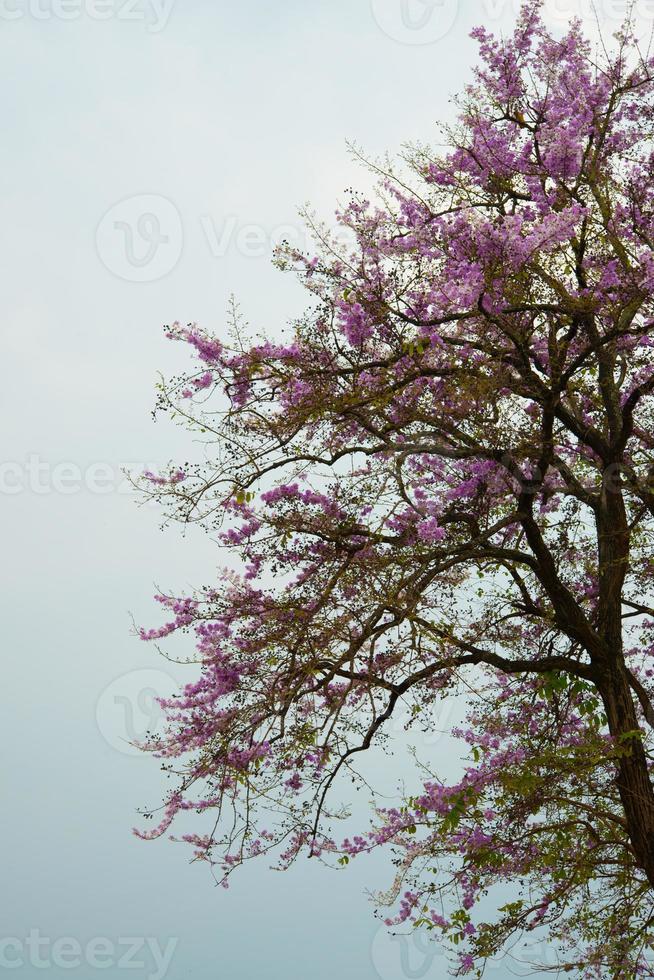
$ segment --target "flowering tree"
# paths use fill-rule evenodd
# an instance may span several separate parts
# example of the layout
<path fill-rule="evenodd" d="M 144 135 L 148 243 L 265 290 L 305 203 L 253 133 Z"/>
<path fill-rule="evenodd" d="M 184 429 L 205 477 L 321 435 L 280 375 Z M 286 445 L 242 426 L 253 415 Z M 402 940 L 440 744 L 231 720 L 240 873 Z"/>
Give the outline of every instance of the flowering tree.
<path fill-rule="evenodd" d="M 449 151 L 439 157 L 420 147 L 407 156 L 402 173 L 382 171 L 376 204 L 353 195 L 338 219 L 349 244 L 320 232 L 315 257 L 283 248 L 277 263 L 298 270 L 315 302 L 284 343 L 246 341 L 236 313 L 229 344 L 192 325 L 167 327 L 169 337 L 190 343 L 200 368 L 160 386 L 160 404 L 207 443 L 206 461 L 146 477 L 146 486 L 181 522 L 200 522 L 237 552 L 243 571 L 185 599 L 159 595 L 170 622 L 141 636 L 155 642 L 177 631 L 194 631 L 201 670 L 179 695 L 163 702 L 169 726 L 147 744 L 178 779 L 158 826 L 140 836 L 163 835 L 182 811 L 199 810 L 207 826 L 183 837 L 224 882 L 243 860 L 274 852 L 283 867 L 302 853 L 341 865 L 375 848 L 390 848 L 395 866 L 387 924 L 429 928 L 453 950 L 453 970 L 481 977 L 484 963 L 530 933 L 546 936 L 564 969 L 581 977 L 654 977 L 654 669 L 654 555 L 654 184 L 654 63 L 623 30 L 613 52 L 596 60 L 577 23 L 562 40 L 549 35 L 534 0 L 524 4 L 513 36 L 504 42 L 476 29 L 482 61 L 459 104 L 459 124 L 445 132 Z M 357 756 L 378 742 L 395 711 L 408 706 L 411 723 L 428 729 L 442 700 L 462 691 L 469 702 L 460 780 L 444 784 L 437 757 L 427 761 L 430 777 L 396 808 L 374 807 L 372 826 L 344 842 L 334 830 L 338 774 L 354 775 Z M 514 899 L 486 915 L 495 894 L 509 883 Z"/>

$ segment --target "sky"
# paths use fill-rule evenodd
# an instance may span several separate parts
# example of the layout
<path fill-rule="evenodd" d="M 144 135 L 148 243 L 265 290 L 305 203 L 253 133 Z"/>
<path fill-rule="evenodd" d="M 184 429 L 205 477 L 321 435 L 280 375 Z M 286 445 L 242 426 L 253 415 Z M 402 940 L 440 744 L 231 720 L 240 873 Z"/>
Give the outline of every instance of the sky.
<path fill-rule="evenodd" d="M 368 890 L 388 887 L 391 869 L 382 861 L 359 861 L 339 875 L 306 862 L 285 876 L 268 870 L 264 862 L 243 871 L 228 893 L 216 888 L 203 866 L 189 864 L 186 849 L 163 841 L 143 844 L 131 835 L 138 807 L 155 804 L 167 787 L 155 761 L 134 751 L 127 742 L 158 722 L 152 699 L 185 678 L 132 635 L 132 618 L 147 626 L 158 623 L 153 594 L 157 586 L 179 593 L 214 576 L 223 559 L 209 537 L 161 528 L 157 508 L 138 505 L 121 470 L 140 471 L 189 454 L 187 435 L 151 417 L 158 371 L 169 375 L 188 367 L 187 353 L 163 338 L 163 323 L 195 321 L 221 335 L 231 293 L 254 329 L 274 338 L 306 302 L 297 282 L 271 267 L 272 244 L 281 238 L 307 241 L 297 211 L 307 202 L 328 221 L 348 186 L 368 188 L 371 179 L 346 150 L 353 140 L 371 157 L 398 151 L 404 142 L 437 140 L 436 122 L 453 119 L 452 96 L 468 81 L 476 52 L 468 33 L 475 23 L 506 31 L 516 14 L 512 0 L 296 0 L 0 0 L 0 97 L 3 125 L 0 260 L 4 275 L 0 400 L 4 422 L 0 466 L 1 591 L 5 682 L 0 734 L 4 791 L 0 915 L 0 970 L 12 976 L 236 980 L 445 980 L 448 966 L 440 950 L 417 939 L 389 937 L 374 918 Z M 576 13 L 595 31 L 595 15 L 606 35 L 619 25 L 627 3 L 611 0 L 547 0 L 545 15 L 557 30 Z M 451 766 L 452 743 L 436 732 L 417 746 L 434 765 Z M 374 757 L 370 766 L 390 793 L 404 764 Z M 636 4 L 637 29 L 647 32 L 654 17 L 654 0 Z M 494 963 L 490 976 L 506 977 L 506 968 Z"/>

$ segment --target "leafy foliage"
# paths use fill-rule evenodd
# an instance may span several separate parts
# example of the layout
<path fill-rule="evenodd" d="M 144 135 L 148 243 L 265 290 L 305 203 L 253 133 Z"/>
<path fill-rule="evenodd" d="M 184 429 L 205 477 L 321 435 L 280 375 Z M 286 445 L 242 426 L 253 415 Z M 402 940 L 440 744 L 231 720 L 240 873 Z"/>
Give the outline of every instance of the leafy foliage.
<path fill-rule="evenodd" d="M 345 248 L 322 232 L 314 257 L 283 248 L 277 263 L 299 273 L 315 301 L 286 343 L 248 341 L 235 310 L 229 344 L 193 325 L 167 327 L 170 338 L 188 341 L 200 361 L 199 371 L 161 386 L 160 405 L 207 442 L 207 461 L 146 479 L 144 485 L 181 522 L 200 522 L 238 554 L 244 572 L 185 598 L 158 596 L 171 621 L 141 635 L 156 642 L 179 630 L 196 633 L 200 677 L 164 704 L 170 727 L 147 745 L 180 780 L 157 827 L 141 836 L 161 836 L 182 810 L 208 811 L 208 832 L 183 836 L 224 882 L 243 860 L 280 850 L 282 867 L 305 853 L 339 865 L 380 846 L 392 849 L 397 877 L 381 904 L 398 905 L 389 926 L 411 921 L 450 942 L 457 972 L 481 976 L 485 961 L 527 933 L 545 934 L 560 952 L 559 969 L 585 977 L 652 977 L 654 870 L 652 533 L 654 513 L 654 251 L 653 66 L 624 29 L 611 53 L 597 61 L 577 24 L 561 39 L 549 35 L 532 0 L 524 4 L 513 37 L 500 41 L 478 28 L 481 62 L 459 104 L 459 123 L 444 134 L 449 150 L 441 157 L 420 146 L 406 155 L 404 171 L 379 167 L 379 198 L 374 203 L 354 195 L 338 218 L 352 242 Z M 457 733 L 470 754 L 456 785 L 443 785 L 435 758 L 422 788 L 396 808 L 376 808 L 372 828 L 351 840 L 337 840 L 331 792 L 339 772 L 353 774 L 356 757 L 383 737 L 384 726 L 405 703 L 413 723 L 428 725 L 441 700 L 464 691 L 470 698 L 469 719 Z M 490 921 L 480 919 L 479 900 L 509 882 L 517 896 Z"/>

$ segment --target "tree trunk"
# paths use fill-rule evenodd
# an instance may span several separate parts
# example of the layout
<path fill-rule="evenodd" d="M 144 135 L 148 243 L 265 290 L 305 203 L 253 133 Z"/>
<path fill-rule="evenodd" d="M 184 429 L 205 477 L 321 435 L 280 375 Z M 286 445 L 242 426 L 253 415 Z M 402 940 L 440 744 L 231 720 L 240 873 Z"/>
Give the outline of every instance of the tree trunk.
<path fill-rule="evenodd" d="M 602 497 L 597 519 L 599 574 L 599 632 L 604 642 L 604 650 L 594 663 L 598 673 L 598 687 L 604 703 L 610 733 L 616 741 L 619 753 L 616 782 L 623 807 L 629 836 L 637 864 L 645 873 L 650 884 L 654 889 L 654 792 L 624 658 L 622 630 L 622 591 L 629 562 L 630 534 L 621 487 L 611 477 L 609 468 L 603 475 Z"/>
<path fill-rule="evenodd" d="M 617 785 L 624 810 L 628 832 L 637 862 L 647 876 L 649 882 L 654 888 L 654 790 L 648 769 L 647 759 L 639 734 L 639 726 L 632 695 L 624 665 L 619 659 L 603 671 L 599 687 L 607 716 L 610 733 L 617 740 L 622 753 L 617 763 Z"/>

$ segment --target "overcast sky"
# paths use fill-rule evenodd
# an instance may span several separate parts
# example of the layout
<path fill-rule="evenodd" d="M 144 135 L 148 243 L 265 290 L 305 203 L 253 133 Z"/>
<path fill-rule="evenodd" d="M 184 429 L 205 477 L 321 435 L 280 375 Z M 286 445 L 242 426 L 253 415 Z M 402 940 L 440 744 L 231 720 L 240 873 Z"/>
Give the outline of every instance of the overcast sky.
<path fill-rule="evenodd" d="M 501 30 L 513 20 L 511 0 L 276 0 L 0 0 L 0 87 L 4 187 L 0 260 L 3 271 L 2 405 L 4 422 L 0 476 L 2 536 L 2 611 L 5 690 L 0 726 L 4 794 L 0 915 L 0 970 L 13 967 L 13 977 L 141 977 L 291 980 L 445 980 L 447 965 L 437 949 L 391 941 L 377 927 L 365 889 L 389 885 L 388 865 L 361 861 L 340 875 L 306 864 L 286 876 L 268 872 L 264 862 L 242 873 L 229 893 L 215 889 L 203 866 L 188 865 L 186 850 L 164 842 L 140 843 L 130 835 L 137 807 L 157 802 L 166 786 L 155 762 L 132 753 L 125 741 L 153 722 L 151 697 L 175 681 L 154 650 L 131 637 L 131 614 L 147 626 L 157 622 L 154 583 L 175 592 L 210 579 L 222 557 L 202 534 L 183 539 L 175 526 L 161 533 L 157 511 L 137 507 L 120 473 L 188 454 L 183 434 L 151 418 L 156 375 L 186 368 L 186 351 L 162 339 L 162 323 L 194 320 L 221 333 L 229 293 L 235 293 L 252 325 L 274 337 L 305 302 L 297 284 L 270 267 L 272 242 L 303 234 L 296 210 L 307 201 L 328 219 L 345 187 L 369 184 L 347 154 L 345 140 L 356 140 L 371 156 L 398 149 L 405 140 L 434 138 L 436 120 L 451 118 L 450 98 L 467 81 L 476 52 L 468 31 L 480 20 Z M 591 3 L 551 0 L 546 15 L 559 26 L 575 11 L 592 24 Z M 604 30 L 617 26 L 626 2 L 597 0 Z M 435 764 L 452 756 L 448 740 L 435 737 L 420 746 Z M 644 31 L 652 17 L 654 2 L 642 0 L 636 8 Z M 392 791 L 397 774 L 377 760 L 378 776 Z"/>

